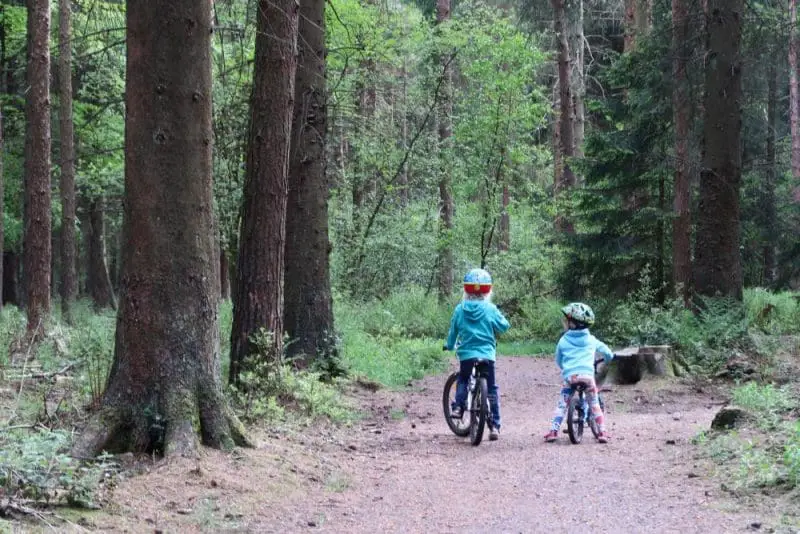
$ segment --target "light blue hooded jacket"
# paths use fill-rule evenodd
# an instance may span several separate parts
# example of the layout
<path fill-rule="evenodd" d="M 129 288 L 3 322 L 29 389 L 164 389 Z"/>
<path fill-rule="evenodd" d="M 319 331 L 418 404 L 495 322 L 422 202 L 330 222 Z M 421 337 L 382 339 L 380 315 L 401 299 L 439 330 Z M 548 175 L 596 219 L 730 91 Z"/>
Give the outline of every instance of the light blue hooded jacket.
<path fill-rule="evenodd" d="M 508 330 L 510 325 L 498 308 L 491 302 L 480 300 L 465 300 L 457 305 L 452 317 L 446 345 L 447 350 L 453 350 L 458 342 L 456 354 L 460 361 L 477 358 L 495 361 L 496 357 L 496 344 L 495 333 L 499 334 Z"/>
<path fill-rule="evenodd" d="M 567 330 L 558 342 L 555 353 L 555 360 L 561 371 L 562 378 L 566 381 L 574 375 L 594 377 L 594 368 L 595 354 L 599 352 L 603 355 L 604 360 L 608 362 L 613 359 L 614 355 L 607 345 L 589 333 L 589 329 Z"/>

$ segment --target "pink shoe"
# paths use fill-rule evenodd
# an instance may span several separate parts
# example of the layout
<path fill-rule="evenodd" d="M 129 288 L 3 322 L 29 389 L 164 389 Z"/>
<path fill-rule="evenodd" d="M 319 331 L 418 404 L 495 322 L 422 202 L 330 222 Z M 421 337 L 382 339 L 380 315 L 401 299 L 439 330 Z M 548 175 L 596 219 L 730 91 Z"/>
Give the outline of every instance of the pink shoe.
<path fill-rule="evenodd" d="M 611 437 L 610 436 L 607 432 L 601 432 L 597 437 L 598 442 L 603 444 L 608 443 Z"/>
<path fill-rule="evenodd" d="M 558 437 L 558 432 L 554 430 L 550 430 L 544 437 L 545 442 L 551 443 L 556 441 Z"/>

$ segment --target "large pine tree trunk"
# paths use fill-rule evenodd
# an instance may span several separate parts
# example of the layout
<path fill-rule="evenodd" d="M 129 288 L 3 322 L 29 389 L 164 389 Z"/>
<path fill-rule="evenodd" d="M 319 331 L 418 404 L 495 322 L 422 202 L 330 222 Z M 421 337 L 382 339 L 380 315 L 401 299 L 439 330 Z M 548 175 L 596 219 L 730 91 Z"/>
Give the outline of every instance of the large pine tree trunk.
<path fill-rule="evenodd" d="M 451 156 L 452 134 L 452 72 L 449 66 L 450 59 L 442 55 L 439 59 L 443 69 L 442 75 L 444 79 L 440 89 L 440 99 L 438 111 L 439 161 L 439 242 L 438 265 L 438 297 L 440 302 L 446 302 L 452 293 L 453 283 L 454 258 L 452 245 L 450 245 L 455 206 L 452 191 L 449 160 Z M 451 5 L 450 0 L 437 0 L 436 9 L 436 22 L 439 26 L 450 18 Z"/>
<path fill-rule="evenodd" d="M 672 46 L 673 62 L 672 66 L 673 80 L 673 116 L 675 132 L 675 163 L 672 236 L 673 268 L 673 281 L 675 289 L 683 296 L 684 303 L 688 305 L 691 293 L 691 181 L 689 173 L 689 149 L 688 145 L 690 113 L 690 105 L 687 74 L 688 50 L 687 46 L 689 22 L 688 8 L 685 0 L 672 0 Z"/>
<path fill-rule="evenodd" d="M 301 0 L 298 43 L 299 57 L 296 79 L 290 166 L 289 195 L 286 230 L 285 273 L 285 330 L 293 341 L 286 351 L 292 355 L 305 355 L 306 363 L 314 359 L 334 356 L 336 347 L 329 266 L 330 243 L 328 232 L 328 183 L 326 171 L 327 107 L 326 109 L 324 18 L 325 0 Z"/>
<path fill-rule="evenodd" d="M 238 382 L 240 370 L 255 349 L 250 338 L 262 328 L 273 333 L 274 354 L 281 356 L 283 348 L 284 259 L 289 159 L 297 55 L 298 5 L 296 0 L 260 0 L 258 9 L 254 77 L 250 108 L 251 116 L 238 262 L 238 282 L 234 305 L 229 381 L 234 385 Z"/>
<path fill-rule="evenodd" d="M 5 233 L 4 216 L 4 186 L 5 182 L 3 162 L 4 146 L 4 141 L 3 120 L 2 109 L 0 109 L 0 312 L 5 302 L 6 296 L 3 290 L 5 285 L 4 258 Z M 0 69 L 2 69 L 2 62 L 0 62 Z M 2 73 L 0 70 L 0 77 L 2 77 Z"/>
<path fill-rule="evenodd" d="M 768 286 L 772 285 L 777 277 L 776 253 L 778 238 L 778 227 L 775 189 L 776 181 L 776 137 L 778 112 L 777 70 L 774 62 L 770 62 L 768 72 L 767 119 L 767 123 L 765 179 L 761 204 L 761 209 L 763 220 L 763 228 L 765 240 L 763 247 L 763 283 Z"/>
<path fill-rule="evenodd" d="M 790 116 L 791 148 L 791 165 L 792 175 L 795 180 L 800 180 L 800 90 L 798 86 L 798 48 L 797 15 L 797 0 L 789 0 L 789 15 L 790 23 L 788 55 L 790 88 Z"/>
<path fill-rule="evenodd" d="M 52 245 L 51 232 L 50 152 L 51 145 L 50 122 L 50 56 L 49 49 L 50 7 L 49 0 L 28 0 L 28 54 L 27 75 L 28 87 L 26 107 L 25 176 L 23 249 L 26 297 L 26 308 L 29 334 L 37 332 L 46 320 L 51 308 L 50 293 Z"/>
<path fill-rule="evenodd" d="M 743 0 L 709 0 L 707 22 L 708 57 L 706 63 L 703 171 L 701 175 L 694 277 L 696 293 L 710 297 L 717 294 L 742 299 L 742 272 L 739 245 L 739 199 L 741 180 L 741 113 L 742 81 L 740 47 L 743 10 Z"/>
<path fill-rule="evenodd" d="M 70 34 L 71 30 L 71 0 L 59 0 L 59 43 L 60 143 L 60 154 L 61 166 L 60 189 L 62 208 L 61 231 L 61 284 L 60 289 L 62 313 L 67 321 L 71 321 L 71 306 L 77 294 L 75 218 L 76 214 L 75 173 L 75 158 L 72 101 L 71 46 Z"/>
<path fill-rule="evenodd" d="M 245 443 L 243 429 L 227 407 L 220 381 L 218 306 L 219 260 L 216 254 L 212 190 L 211 65 L 210 56 L 211 20 L 207 0 L 138 0 L 127 3 L 127 34 L 125 192 L 120 295 L 114 359 L 100 408 L 76 443 L 72 454 L 87 456 L 103 451 L 163 451 L 168 454 L 189 452 L 196 448 L 198 432 L 204 444 L 214 447 L 230 447 L 236 442 Z"/>

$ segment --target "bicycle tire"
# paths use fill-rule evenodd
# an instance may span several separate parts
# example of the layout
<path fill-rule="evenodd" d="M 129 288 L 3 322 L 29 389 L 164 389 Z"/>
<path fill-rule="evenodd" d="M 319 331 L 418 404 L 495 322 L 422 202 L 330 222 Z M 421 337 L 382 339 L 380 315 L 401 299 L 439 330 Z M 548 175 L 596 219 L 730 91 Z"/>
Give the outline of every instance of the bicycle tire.
<path fill-rule="evenodd" d="M 486 423 L 488 416 L 488 385 L 485 377 L 480 377 L 476 383 L 476 390 L 472 399 L 470 428 L 470 439 L 473 446 L 478 446 L 482 440 Z"/>
<path fill-rule="evenodd" d="M 597 438 L 599 435 L 599 428 L 594 417 L 594 415 L 591 410 L 591 406 L 589 406 L 588 413 L 587 421 L 594 437 Z M 598 400 L 602 411 L 604 412 L 604 404 L 598 392 Z"/>
<path fill-rule="evenodd" d="M 578 444 L 582 441 L 584 423 L 583 404 L 583 398 L 578 392 L 573 391 L 570 396 L 567 406 L 567 427 L 568 433 L 571 443 Z"/>
<path fill-rule="evenodd" d="M 465 437 L 469 435 L 470 431 L 469 419 L 468 418 L 469 410 L 465 409 L 461 419 L 453 419 L 451 416 L 451 404 L 455 398 L 455 389 L 457 386 L 458 372 L 454 372 L 446 380 L 443 392 L 443 408 L 444 416 L 449 428 L 456 436 Z"/>

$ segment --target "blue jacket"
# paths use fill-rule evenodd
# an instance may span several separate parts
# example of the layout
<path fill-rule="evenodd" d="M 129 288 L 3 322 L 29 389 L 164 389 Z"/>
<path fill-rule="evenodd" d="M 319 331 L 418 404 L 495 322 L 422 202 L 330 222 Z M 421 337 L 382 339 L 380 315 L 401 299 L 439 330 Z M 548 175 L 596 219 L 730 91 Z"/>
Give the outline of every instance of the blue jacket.
<path fill-rule="evenodd" d="M 460 361 L 478 358 L 492 360 L 496 360 L 496 342 L 495 335 L 509 330 L 510 324 L 495 305 L 487 301 L 475 301 L 467 300 L 458 304 L 454 310 L 446 343 L 446 349 L 453 350 L 457 344 L 456 354 Z"/>
<path fill-rule="evenodd" d="M 563 334 L 556 347 L 555 356 L 556 362 L 561 371 L 562 378 L 567 381 L 571 375 L 576 375 L 594 377 L 594 369 L 595 353 L 600 352 L 608 363 L 613 357 L 613 353 L 608 346 L 589 333 L 588 328 L 578 330 L 568 330 Z"/>

